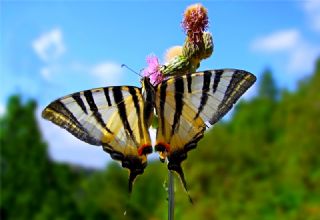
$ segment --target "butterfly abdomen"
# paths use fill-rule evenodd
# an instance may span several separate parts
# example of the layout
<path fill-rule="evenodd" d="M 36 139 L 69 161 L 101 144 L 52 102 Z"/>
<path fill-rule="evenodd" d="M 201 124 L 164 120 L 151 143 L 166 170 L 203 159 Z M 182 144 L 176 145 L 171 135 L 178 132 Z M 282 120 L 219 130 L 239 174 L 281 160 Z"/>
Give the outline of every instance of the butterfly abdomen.
<path fill-rule="evenodd" d="M 145 77 L 142 80 L 142 95 L 144 99 L 145 104 L 144 107 L 144 120 L 146 120 L 146 124 L 148 128 L 151 125 L 153 117 L 155 102 L 155 89 L 151 83 L 150 82 L 149 78 Z"/>

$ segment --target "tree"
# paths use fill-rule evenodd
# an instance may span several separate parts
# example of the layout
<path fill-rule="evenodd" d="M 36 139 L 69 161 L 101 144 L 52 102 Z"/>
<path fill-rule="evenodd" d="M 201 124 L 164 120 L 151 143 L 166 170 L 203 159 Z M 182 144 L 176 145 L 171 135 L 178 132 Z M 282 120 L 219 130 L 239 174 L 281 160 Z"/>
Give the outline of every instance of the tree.
<path fill-rule="evenodd" d="M 268 99 L 275 100 L 277 96 L 278 90 L 275 84 L 275 82 L 273 78 L 272 73 L 272 72 L 268 69 L 263 72 L 259 86 L 259 97 Z"/>
<path fill-rule="evenodd" d="M 21 99 L 17 96 L 12 96 L 9 100 L 6 114 L 1 118 L 0 123 L 1 169 L 0 175 L 2 184 L 0 206 L 1 206 L 2 216 L 12 219 L 31 219 L 34 211 L 39 209 L 44 196 L 44 191 L 43 186 L 46 181 L 46 170 L 48 166 L 48 161 L 46 145 L 41 138 L 41 134 L 36 122 L 35 114 L 36 105 L 34 101 L 30 101 L 24 105 L 21 104 Z"/>
<path fill-rule="evenodd" d="M 19 96 L 13 96 L 9 99 L 6 113 L 0 120 L 0 137 L 1 155 L 0 159 L 1 191 L 1 198 L 0 203 L 2 219 L 75 219 L 79 218 L 75 198 L 79 188 L 79 178 L 82 178 L 83 169 L 75 169 L 67 165 L 51 163 L 47 154 L 47 146 L 43 139 L 37 123 L 35 115 L 36 105 L 34 101 L 30 101 L 23 105 L 20 100 Z"/>

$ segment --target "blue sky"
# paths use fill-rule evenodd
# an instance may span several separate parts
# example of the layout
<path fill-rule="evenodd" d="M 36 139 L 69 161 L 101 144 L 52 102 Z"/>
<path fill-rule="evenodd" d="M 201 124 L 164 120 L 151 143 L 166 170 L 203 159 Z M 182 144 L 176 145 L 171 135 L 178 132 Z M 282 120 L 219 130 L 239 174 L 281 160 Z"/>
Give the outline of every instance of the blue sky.
<path fill-rule="evenodd" d="M 104 86 L 129 84 L 139 86 L 139 77 L 129 71 L 120 67 L 123 62 L 138 72 L 146 66 L 145 57 L 152 52 L 162 60 L 165 52 L 169 47 L 182 44 L 185 36 L 180 26 L 183 12 L 187 6 L 198 2 L 190 1 L 79 1 L 51 1 L 47 2 L 33 1 L 13 1 L 3 0 L 0 4 L 1 33 L 0 38 L 0 89 L 0 112 L 4 112 L 7 99 L 12 94 L 21 94 L 24 99 L 33 98 L 39 102 L 39 111 L 55 98 L 81 90 Z M 258 79 L 262 71 L 268 68 L 272 70 L 278 86 L 294 90 L 297 82 L 312 73 L 314 61 L 320 54 L 320 0 L 300 1 L 248 1 L 202 1 L 201 3 L 208 9 L 210 22 L 209 31 L 213 34 L 215 45 L 214 54 L 208 59 L 203 61 L 199 70 L 222 68 L 235 68 L 244 69 L 257 75 Z M 88 145 L 79 141 L 65 131 L 48 122 L 41 120 L 39 115 L 39 123 L 50 148 L 50 156 L 54 159 L 94 167 L 103 167 L 110 158 L 99 148 Z M 255 94 L 257 88 L 253 88 L 247 93 L 247 98 Z"/>

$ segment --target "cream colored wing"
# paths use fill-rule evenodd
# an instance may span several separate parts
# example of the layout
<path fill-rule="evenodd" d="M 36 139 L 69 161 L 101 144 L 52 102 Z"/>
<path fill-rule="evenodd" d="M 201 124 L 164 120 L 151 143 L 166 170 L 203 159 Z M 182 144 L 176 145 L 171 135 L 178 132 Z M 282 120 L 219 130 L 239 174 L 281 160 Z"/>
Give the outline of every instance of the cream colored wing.
<path fill-rule="evenodd" d="M 152 148 L 147 124 L 144 118 L 144 102 L 140 88 L 125 86 L 117 86 L 115 87 L 110 87 L 94 89 L 75 93 L 56 100 L 47 106 L 42 113 L 43 118 L 49 120 L 68 131 L 81 140 L 93 145 L 101 145 L 105 151 L 109 153 L 113 159 L 118 160 L 122 162 L 122 166 L 130 170 L 129 187 L 131 192 L 132 183 L 137 174 L 142 174 L 147 163 L 146 155 L 152 152 Z"/>
<path fill-rule="evenodd" d="M 156 144 L 155 149 L 159 152 L 161 161 L 168 157 L 168 169 L 176 171 L 180 176 L 184 186 L 186 189 L 186 184 L 181 166 L 181 162 L 187 158 L 187 152 L 196 147 L 198 141 L 203 137 L 205 129 L 215 123 L 220 119 L 231 109 L 233 105 L 248 88 L 255 82 L 256 78 L 253 74 L 245 71 L 232 69 L 224 69 L 222 70 L 216 70 L 193 73 L 169 78 L 157 86 L 156 91 L 156 110 L 159 120 L 159 126 L 157 131 Z"/>

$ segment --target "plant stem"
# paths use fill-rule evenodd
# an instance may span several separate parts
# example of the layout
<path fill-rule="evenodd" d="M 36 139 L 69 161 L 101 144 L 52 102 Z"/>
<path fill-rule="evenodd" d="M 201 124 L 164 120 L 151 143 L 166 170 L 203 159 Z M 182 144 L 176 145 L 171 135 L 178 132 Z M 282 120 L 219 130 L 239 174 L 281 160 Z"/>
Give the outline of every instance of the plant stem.
<path fill-rule="evenodd" d="M 168 220 L 174 220 L 174 175 L 173 171 L 169 170 L 168 171 L 168 177 L 169 181 L 168 192 Z"/>

